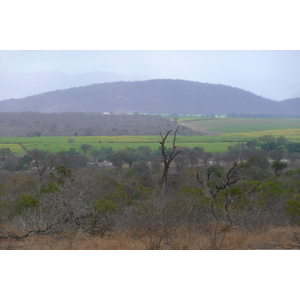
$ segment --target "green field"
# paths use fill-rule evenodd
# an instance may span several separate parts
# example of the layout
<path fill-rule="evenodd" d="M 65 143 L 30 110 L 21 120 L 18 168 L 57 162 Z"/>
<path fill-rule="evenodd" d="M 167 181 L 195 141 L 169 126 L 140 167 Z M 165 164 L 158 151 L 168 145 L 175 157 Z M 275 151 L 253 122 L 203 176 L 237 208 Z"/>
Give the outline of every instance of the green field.
<path fill-rule="evenodd" d="M 228 146 L 240 142 L 245 142 L 263 135 L 283 136 L 292 141 L 296 142 L 300 142 L 300 119 L 229 119 L 200 119 L 182 118 L 179 121 L 202 132 L 204 135 L 192 136 L 181 136 L 179 130 L 176 142 L 177 146 L 187 147 L 192 148 L 197 146 L 203 147 L 205 151 L 215 152 L 226 152 Z M 66 151 L 72 148 L 79 150 L 81 144 L 90 144 L 95 149 L 100 149 L 103 147 L 110 147 L 115 151 L 120 148 L 127 147 L 136 148 L 142 145 L 148 146 L 153 150 L 159 149 L 161 136 L 74 136 L 70 137 L 62 136 L 57 137 L 20 137 L 0 138 L 0 148 L 10 148 L 15 154 L 24 154 L 23 149 L 17 144 L 22 144 L 28 149 L 38 148 L 40 150 L 52 152 Z M 172 136 L 171 134 L 165 146 L 172 147 Z"/>
<path fill-rule="evenodd" d="M 201 118 L 179 118 L 179 121 L 185 125 L 190 126 L 201 131 L 214 133 L 213 132 L 223 133 L 256 132 L 256 131 L 261 132 L 271 130 L 298 129 L 300 128 L 300 118 Z"/>

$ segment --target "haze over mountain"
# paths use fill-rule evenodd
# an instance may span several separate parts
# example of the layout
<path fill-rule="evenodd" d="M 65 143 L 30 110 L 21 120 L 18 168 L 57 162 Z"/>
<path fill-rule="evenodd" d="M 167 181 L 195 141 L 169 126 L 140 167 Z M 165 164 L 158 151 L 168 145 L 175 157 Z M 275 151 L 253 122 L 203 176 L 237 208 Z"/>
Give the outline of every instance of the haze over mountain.
<path fill-rule="evenodd" d="M 14 112 L 31 111 L 47 113 L 54 112 L 92 112 L 135 113 L 133 112 L 159 114 L 166 113 L 189 114 L 221 114 L 225 115 L 230 114 L 254 114 L 285 115 L 300 115 L 300 98 L 291 99 L 279 102 L 258 96 L 250 92 L 229 86 L 218 84 L 213 84 L 182 80 L 177 80 L 157 79 L 153 80 L 126 82 L 122 81 L 118 82 L 95 84 L 86 86 L 54 91 L 27 97 L 20 99 L 11 99 L 0 102 L 0 111 L 7 112 Z"/>
<path fill-rule="evenodd" d="M 0 100 L 6 100 L 12 98 L 20 98 L 40 93 L 97 83 L 123 81 L 131 81 L 149 79 L 178 79 L 228 85 L 246 90 L 260 96 L 274 100 L 282 100 L 294 97 L 300 90 L 300 51 L 278 50 L 161 50 L 29 50 L 25 51 L 1 50 L 0 55 Z"/>
<path fill-rule="evenodd" d="M 240 79 L 238 80 L 224 81 L 223 83 L 249 91 L 266 98 L 279 101 L 300 96 L 300 81 L 296 81 L 296 82 L 280 78 L 264 78 L 262 79 L 250 79 L 244 80 Z"/>

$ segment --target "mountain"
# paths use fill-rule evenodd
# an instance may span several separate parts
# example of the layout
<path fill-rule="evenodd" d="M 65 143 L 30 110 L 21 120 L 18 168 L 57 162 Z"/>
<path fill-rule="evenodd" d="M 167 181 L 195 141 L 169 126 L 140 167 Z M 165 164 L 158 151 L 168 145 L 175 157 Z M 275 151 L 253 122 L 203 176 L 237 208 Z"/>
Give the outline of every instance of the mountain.
<path fill-rule="evenodd" d="M 65 89 L 73 87 L 83 86 L 97 83 L 121 81 L 130 81 L 146 79 L 147 78 L 141 78 L 126 76 L 124 75 L 106 72 L 92 72 L 80 74 L 67 74 L 59 72 L 41 72 L 33 73 L 11 72 L 0 71 L 0 100 L 12 98 L 20 98 L 36 94 L 59 89 Z"/>
<path fill-rule="evenodd" d="M 158 114 L 166 113 L 189 114 L 254 114 L 283 115 L 300 115 L 300 98 L 296 98 L 279 102 L 258 96 L 250 92 L 241 89 L 219 84 L 212 84 L 182 80 L 160 79 L 142 81 L 103 83 L 49 92 L 27 97 L 20 99 L 11 99 L 0 102 L 0 111 L 5 112 L 12 112 L 31 111 L 48 113 L 51 112 L 102 112 L 125 113 L 132 113 L 136 112 Z"/>

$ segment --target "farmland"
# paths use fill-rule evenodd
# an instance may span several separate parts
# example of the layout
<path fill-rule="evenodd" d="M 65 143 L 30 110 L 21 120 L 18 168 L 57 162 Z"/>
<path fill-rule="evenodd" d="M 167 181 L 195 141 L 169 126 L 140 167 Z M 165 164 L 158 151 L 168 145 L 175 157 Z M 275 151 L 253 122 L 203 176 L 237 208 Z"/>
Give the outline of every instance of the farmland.
<path fill-rule="evenodd" d="M 105 147 L 110 147 L 115 151 L 121 148 L 136 148 L 144 145 L 148 146 L 153 150 L 157 150 L 159 147 L 160 136 L 117 136 L 113 137 L 103 136 L 94 136 L 90 137 L 28 137 L 0 138 L 0 148 L 10 148 L 13 153 L 20 154 L 24 154 L 23 149 L 17 144 L 21 144 L 28 149 L 38 148 L 39 150 L 53 152 L 66 151 L 72 148 L 79 150 L 81 145 L 84 144 L 92 145 L 93 149 L 98 150 Z M 221 152 L 226 151 L 228 146 L 234 143 L 232 139 L 228 142 L 228 137 L 217 137 L 205 136 L 201 137 L 197 136 L 178 136 L 177 145 L 181 147 L 187 147 L 192 148 L 198 146 L 203 147 L 206 151 L 215 152 Z M 171 147 L 172 142 L 171 137 L 166 145 L 167 147 Z M 238 137 L 234 139 L 237 141 L 242 140 Z M 73 142 L 69 142 L 70 139 Z"/>
<path fill-rule="evenodd" d="M 300 129 L 300 118 L 235 118 L 180 118 L 177 120 L 186 126 L 191 127 L 196 130 L 201 131 L 205 134 L 206 133 L 210 134 L 217 133 L 238 133 L 255 132 L 274 131 L 278 131 L 294 129 Z"/>
<path fill-rule="evenodd" d="M 215 118 L 203 119 L 179 118 L 177 124 L 187 126 L 202 133 L 202 135 L 180 135 L 180 128 L 179 130 L 176 142 L 177 146 L 190 148 L 197 147 L 203 147 L 205 151 L 214 153 L 221 152 L 226 152 L 228 146 L 240 142 L 246 142 L 257 137 L 265 135 L 283 136 L 294 142 L 300 142 L 300 119 L 295 118 L 291 119 L 236 119 L 232 118 L 220 119 Z M 0 148 L 10 148 L 13 153 L 20 154 L 24 154 L 24 150 L 18 144 L 22 144 L 28 149 L 38 148 L 40 150 L 52 152 L 66 151 L 72 148 L 79 150 L 81 144 L 89 144 L 96 150 L 105 147 L 110 147 L 115 151 L 120 148 L 130 147 L 131 148 L 136 148 L 143 145 L 147 145 L 153 150 L 159 149 L 161 137 L 158 135 L 144 135 L 134 136 L 125 135 L 121 136 L 50 136 L 28 137 L 10 137 L 0 138 Z M 167 148 L 172 146 L 172 139 L 171 137 L 166 144 Z"/>

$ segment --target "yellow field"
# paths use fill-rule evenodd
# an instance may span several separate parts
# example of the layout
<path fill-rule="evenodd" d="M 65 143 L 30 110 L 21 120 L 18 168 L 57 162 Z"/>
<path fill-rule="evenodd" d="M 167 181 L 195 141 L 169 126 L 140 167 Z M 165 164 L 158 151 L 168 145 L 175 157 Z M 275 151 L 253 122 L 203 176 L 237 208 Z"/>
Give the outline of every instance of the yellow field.
<path fill-rule="evenodd" d="M 298 141 L 300 140 L 300 129 L 284 129 L 282 130 L 276 130 L 256 131 L 251 132 L 235 133 L 226 133 L 221 135 L 221 136 L 226 137 L 245 137 L 250 139 L 253 138 L 257 138 L 264 135 L 272 135 L 276 137 L 283 136 L 289 140 Z"/>

